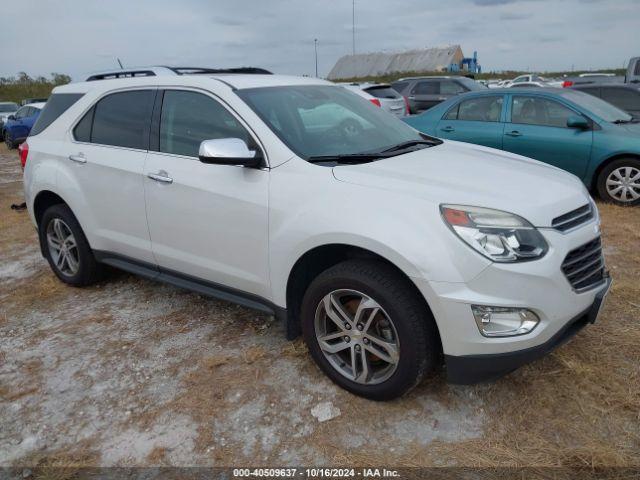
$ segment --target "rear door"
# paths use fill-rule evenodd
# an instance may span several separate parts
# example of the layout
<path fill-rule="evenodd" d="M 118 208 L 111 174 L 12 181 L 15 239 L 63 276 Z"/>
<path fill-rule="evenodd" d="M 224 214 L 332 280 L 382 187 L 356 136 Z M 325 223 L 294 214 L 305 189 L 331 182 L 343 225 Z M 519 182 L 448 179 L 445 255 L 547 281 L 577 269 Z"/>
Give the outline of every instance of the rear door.
<path fill-rule="evenodd" d="M 505 123 L 502 149 L 542 161 L 566 170 L 582 178 L 590 159 L 593 135 L 592 129 L 583 130 L 567 127 L 568 117 L 584 115 L 565 104 L 550 98 L 534 95 L 509 95 L 507 117 L 510 121 Z"/>
<path fill-rule="evenodd" d="M 156 89 L 138 89 L 107 94 L 85 113 L 72 130 L 74 142 L 65 142 L 65 169 L 60 170 L 59 175 L 68 175 L 74 177 L 70 181 L 82 190 L 77 196 L 83 200 L 81 224 L 88 225 L 93 242 L 92 248 L 129 257 L 147 263 L 154 263 L 147 224 L 144 193 L 144 164 L 148 149 L 151 115 Z"/>
<path fill-rule="evenodd" d="M 411 113 L 419 113 L 428 109 L 442 102 L 446 98 L 440 95 L 440 80 L 419 80 L 412 88 L 408 97 L 411 110 Z"/>
<path fill-rule="evenodd" d="M 26 138 L 28 134 L 28 130 L 27 126 L 28 122 L 27 120 L 32 111 L 31 107 L 24 106 L 16 112 L 15 117 L 14 124 L 12 130 L 12 135 L 11 135 L 14 140 L 22 139 Z"/>
<path fill-rule="evenodd" d="M 482 145 L 489 147 L 502 149 L 503 128 L 504 95 L 496 95 L 487 95 L 474 97 L 462 100 L 448 110 L 438 124 L 436 135 L 440 137 L 460 141 Z"/>

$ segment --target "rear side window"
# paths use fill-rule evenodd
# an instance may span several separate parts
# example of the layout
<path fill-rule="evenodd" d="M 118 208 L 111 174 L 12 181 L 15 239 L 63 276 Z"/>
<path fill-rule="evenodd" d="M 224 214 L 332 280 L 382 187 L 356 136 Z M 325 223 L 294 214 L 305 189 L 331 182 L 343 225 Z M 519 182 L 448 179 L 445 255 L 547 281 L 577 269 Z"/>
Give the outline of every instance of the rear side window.
<path fill-rule="evenodd" d="M 37 135 L 43 131 L 82 97 L 84 95 L 80 93 L 68 93 L 66 94 L 53 94 L 48 100 L 31 130 L 30 135 L 31 136 Z M 33 115 L 38 112 L 32 112 Z"/>
<path fill-rule="evenodd" d="M 460 94 L 466 92 L 466 89 L 456 82 L 452 81 L 442 81 L 440 88 L 440 94 L 447 95 L 455 95 Z"/>
<path fill-rule="evenodd" d="M 485 96 L 469 99 L 461 102 L 447 113 L 444 119 L 449 120 L 477 121 L 484 122 L 499 122 L 503 103 L 503 97 L 499 96 Z"/>
<path fill-rule="evenodd" d="M 417 83 L 412 92 L 413 94 L 422 95 L 436 95 L 440 93 L 440 81 L 423 81 Z"/>
<path fill-rule="evenodd" d="M 365 91 L 376 98 L 385 99 L 397 99 L 401 98 L 400 94 L 390 87 L 372 87 L 365 89 Z"/>
<path fill-rule="evenodd" d="M 74 129 L 73 134 L 74 134 L 74 138 L 78 141 L 89 143 L 91 140 L 91 130 L 93 122 L 93 116 L 96 108 L 91 108 L 83 117 Z"/>
<path fill-rule="evenodd" d="M 151 116 L 155 94 L 155 90 L 137 90 L 111 94 L 100 100 L 93 108 L 93 118 L 89 142 L 104 145 L 108 145 L 147 150 Z M 87 125 L 81 126 L 89 115 L 85 115 L 74 131 L 86 135 Z"/>

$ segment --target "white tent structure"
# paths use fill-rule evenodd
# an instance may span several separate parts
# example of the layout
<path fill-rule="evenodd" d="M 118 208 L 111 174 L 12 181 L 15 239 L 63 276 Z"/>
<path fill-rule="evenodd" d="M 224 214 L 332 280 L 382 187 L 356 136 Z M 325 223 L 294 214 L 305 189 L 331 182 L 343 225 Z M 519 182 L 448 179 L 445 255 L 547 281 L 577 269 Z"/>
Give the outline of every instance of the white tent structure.
<path fill-rule="evenodd" d="M 343 56 L 337 62 L 328 75 L 329 80 L 358 77 L 375 76 L 398 72 L 422 71 L 424 72 L 447 71 L 452 64 L 460 66 L 464 57 L 460 44 L 447 46 L 413 50 L 397 53 L 369 53 Z"/>

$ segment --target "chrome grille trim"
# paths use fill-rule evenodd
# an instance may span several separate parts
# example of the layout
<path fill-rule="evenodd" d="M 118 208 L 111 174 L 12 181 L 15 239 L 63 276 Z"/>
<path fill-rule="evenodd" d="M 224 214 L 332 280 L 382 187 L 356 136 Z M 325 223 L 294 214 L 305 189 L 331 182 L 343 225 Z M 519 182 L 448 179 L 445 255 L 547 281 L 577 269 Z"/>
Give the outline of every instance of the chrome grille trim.
<path fill-rule="evenodd" d="M 565 258 L 561 267 L 564 274 L 571 285 L 574 291 L 580 293 L 596 287 L 602 284 L 605 280 L 605 265 L 600 237 L 599 237 L 569 252 Z"/>
<path fill-rule="evenodd" d="M 583 224 L 594 218 L 594 212 L 591 204 L 586 204 L 586 205 L 557 217 L 552 220 L 552 227 L 559 231 L 564 232 Z"/>

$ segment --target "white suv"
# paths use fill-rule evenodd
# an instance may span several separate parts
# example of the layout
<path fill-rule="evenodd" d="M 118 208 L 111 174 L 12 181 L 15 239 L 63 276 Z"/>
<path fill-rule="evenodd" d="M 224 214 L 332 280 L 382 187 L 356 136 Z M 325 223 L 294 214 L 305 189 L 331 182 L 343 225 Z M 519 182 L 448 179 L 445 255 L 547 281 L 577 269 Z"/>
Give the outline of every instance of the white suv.
<path fill-rule="evenodd" d="M 340 86 L 316 79 L 268 75 L 159 75 L 147 77 L 84 82 L 56 88 L 22 150 L 26 200 L 31 217 L 38 230 L 42 251 L 58 278 L 72 286 L 85 286 L 99 279 L 102 263 L 267 312 L 284 321 L 289 339 L 302 333 L 314 360 L 333 381 L 352 392 L 375 400 L 390 399 L 406 392 L 444 360 L 449 382 L 468 383 L 496 378 L 557 347 L 589 321 L 594 321 L 610 284 L 602 256 L 598 211 L 580 180 L 562 170 L 500 151 L 427 137 Z"/>

